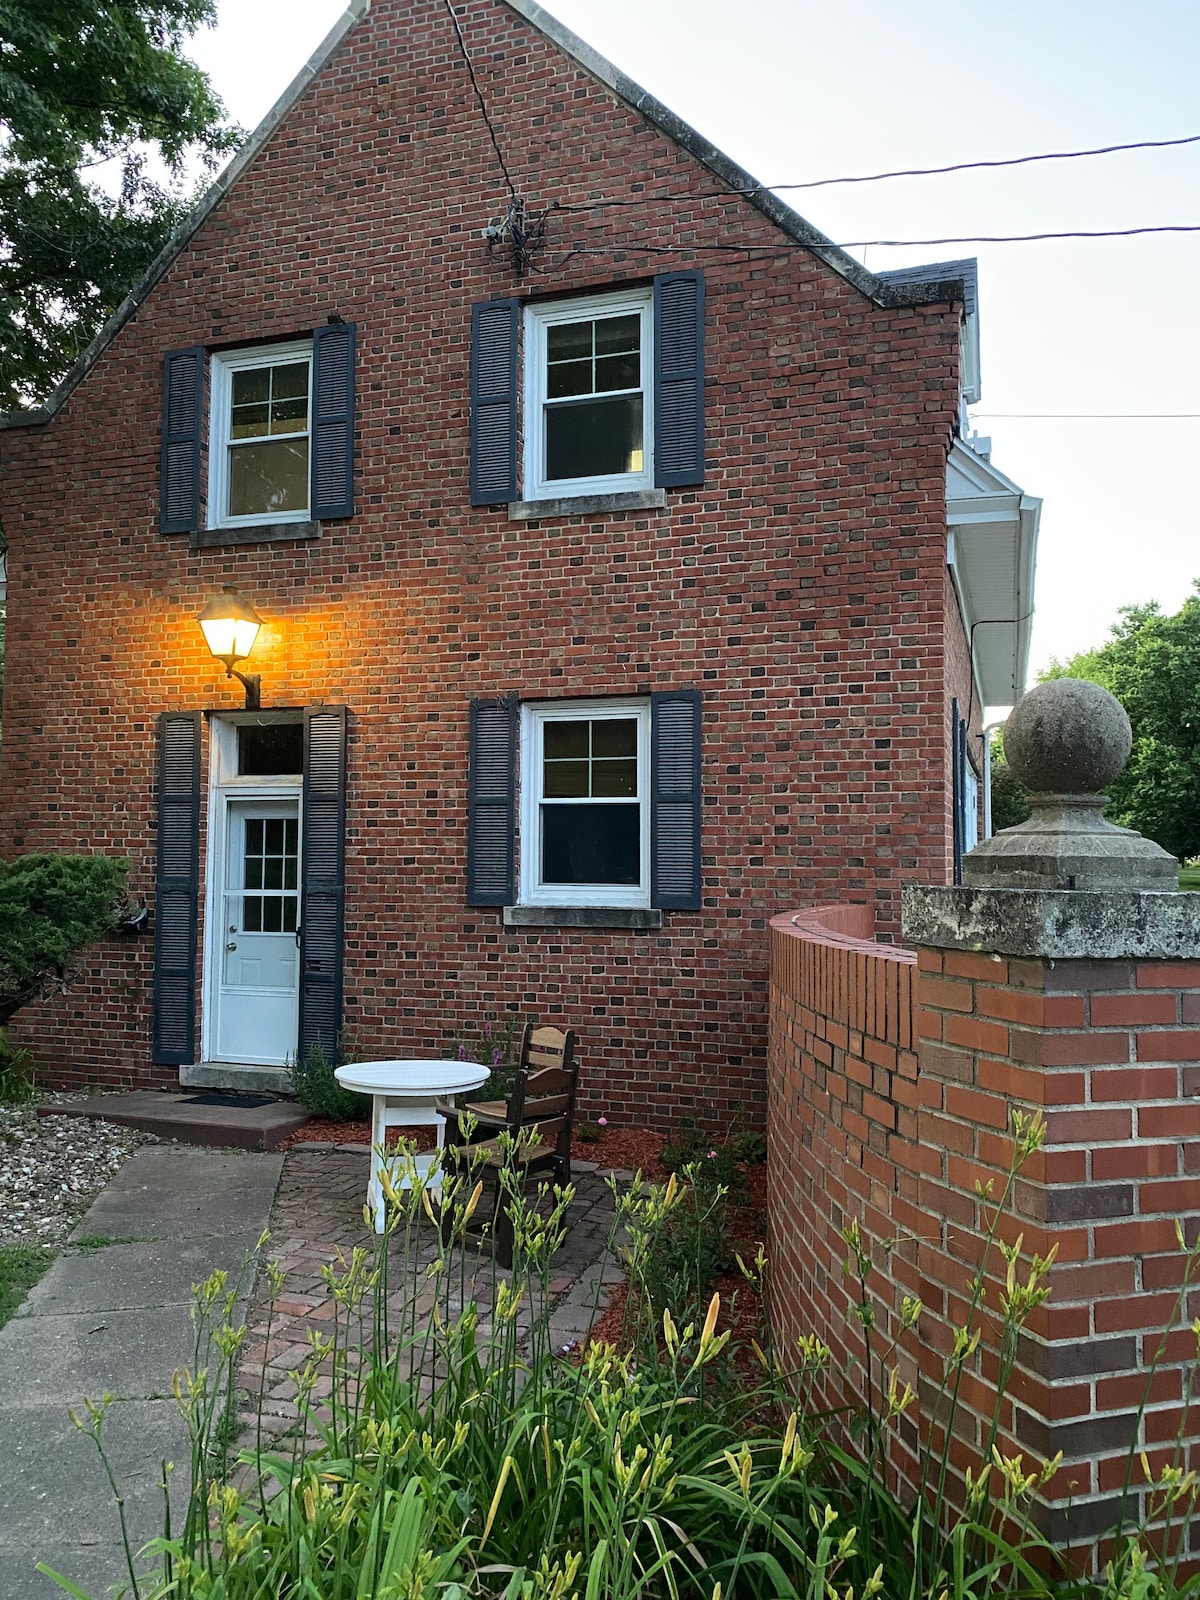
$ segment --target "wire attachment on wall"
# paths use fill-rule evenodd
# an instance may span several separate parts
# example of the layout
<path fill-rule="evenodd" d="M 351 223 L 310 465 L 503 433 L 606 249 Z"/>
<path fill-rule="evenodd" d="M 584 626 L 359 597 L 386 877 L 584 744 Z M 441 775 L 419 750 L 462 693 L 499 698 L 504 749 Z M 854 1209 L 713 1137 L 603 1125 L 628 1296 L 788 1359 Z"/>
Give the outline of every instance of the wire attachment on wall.
<path fill-rule="evenodd" d="M 514 273 L 520 278 L 533 268 L 533 259 L 544 247 L 547 221 L 550 212 L 557 208 L 557 203 L 537 213 L 527 211 L 525 200 L 514 196 L 504 217 L 498 222 L 490 224 L 483 232 L 483 238 L 487 241 L 489 257 L 494 257 L 498 250 L 507 249 Z"/>

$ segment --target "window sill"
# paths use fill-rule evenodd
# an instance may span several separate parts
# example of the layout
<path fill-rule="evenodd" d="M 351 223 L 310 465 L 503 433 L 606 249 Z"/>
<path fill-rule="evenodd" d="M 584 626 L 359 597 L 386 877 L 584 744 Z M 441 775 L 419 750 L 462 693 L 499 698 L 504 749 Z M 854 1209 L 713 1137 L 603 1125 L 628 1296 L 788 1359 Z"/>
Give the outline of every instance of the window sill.
<path fill-rule="evenodd" d="M 503 925 L 513 927 L 542 927 L 656 929 L 664 923 L 661 909 L 642 907 L 571 907 L 523 905 L 506 907 L 503 911 Z"/>
<path fill-rule="evenodd" d="M 666 507 L 666 492 L 662 488 L 609 494 L 592 494 L 561 498 L 511 502 L 508 507 L 510 520 L 521 521 L 552 519 L 626 511 L 661 509 Z"/>
<path fill-rule="evenodd" d="M 291 542 L 311 540 L 319 537 L 321 524 L 315 521 L 292 521 L 287 522 L 252 524 L 194 530 L 189 534 L 189 547 L 193 549 L 224 547 L 273 542 Z"/>

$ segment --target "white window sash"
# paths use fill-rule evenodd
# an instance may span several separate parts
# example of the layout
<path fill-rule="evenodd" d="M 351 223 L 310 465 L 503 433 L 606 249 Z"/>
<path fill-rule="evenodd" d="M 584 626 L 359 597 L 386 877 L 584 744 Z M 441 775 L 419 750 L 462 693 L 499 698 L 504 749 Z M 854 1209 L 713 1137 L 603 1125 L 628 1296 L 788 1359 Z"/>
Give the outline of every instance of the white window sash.
<path fill-rule="evenodd" d="M 523 492 L 525 499 L 561 498 L 653 488 L 654 482 L 653 453 L 653 295 L 648 290 L 629 294 L 596 296 L 526 307 L 524 333 L 524 459 Z M 642 471 L 566 479 L 545 478 L 545 411 L 547 403 L 547 328 L 557 324 L 637 313 L 641 319 L 640 353 L 641 389 L 611 391 L 611 398 L 642 393 L 643 465 Z M 579 396 L 577 400 L 610 398 L 609 390 L 594 396 Z"/>
<path fill-rule="evenodd" d="M 304 434 L 274 435 L 279 440 L 308 437 L 311 451 L 313 394 L 312 389 L 312 345 L 310 341 L 295 341 L 290 343 L 214 354 L 211 367 L 210 425 L 207 527 L 216 528 L 308 521 L 311 517 L 310 505 L 296 511 L 232 516 L 224 511 L 229 502 L 230 474 L 232 379 L 234 371 L 277 365 L 306 364 L 308 373 L 308 428 Z M 271 443 L 272 437 L 265 436 L 261 441 L 245 441 Z"/>
<path fill-rule="evenodd" d="M 529 905 L 616 908 L 650 906 L 650 705 L 645 699 L 547 702 L 522 705 L 521 745 L 520 848 L 519 904 Z M 640 811 L 640 881 L 639 885 L 585 884 L 547 884 L 540 882 L 544 726 L 547 721 L 622 719 L 637 719 L 637 801 Z M 553 805 L 588 804 L 631 804 L 629 799 L 603 797 L 576 801 L 547 801 Z"/>

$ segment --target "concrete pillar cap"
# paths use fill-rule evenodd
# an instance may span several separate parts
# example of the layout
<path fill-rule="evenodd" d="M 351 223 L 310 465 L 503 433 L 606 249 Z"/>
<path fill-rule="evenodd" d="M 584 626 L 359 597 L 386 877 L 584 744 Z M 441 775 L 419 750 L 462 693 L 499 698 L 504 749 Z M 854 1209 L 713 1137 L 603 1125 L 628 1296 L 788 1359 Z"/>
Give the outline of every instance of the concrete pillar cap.
<path fill-rule="evenodd" d="M 1175 890 L 1178 864 L 1173 856 L 1135 831 L 1110 824 L 1101 814 L 1107 798 L 1100 791 L 1122 771 L 1133 747 L 1129 719 L 1117 699 L 1101 686 L 1084 680 L 1064 678 L 1045 681 L 1025 695 L 1012 712 L 1004 729 L 1005 754 L 1011 768 L 1030 791 L 1031 818 L 1026 822 L 998 833 L 963 857 L 963 886 L 990 888 L 1098 891 Z"/>

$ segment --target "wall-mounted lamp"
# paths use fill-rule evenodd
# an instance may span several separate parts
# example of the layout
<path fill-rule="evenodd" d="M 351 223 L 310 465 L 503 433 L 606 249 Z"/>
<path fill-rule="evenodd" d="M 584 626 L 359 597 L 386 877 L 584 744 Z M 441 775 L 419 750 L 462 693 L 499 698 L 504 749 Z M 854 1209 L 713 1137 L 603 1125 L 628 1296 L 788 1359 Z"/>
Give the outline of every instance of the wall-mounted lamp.
<path fill-rule="evenodd" d="M 210 601 L 197 618 L 213 657 L 225 664 L 227 677 L 235 677 L 244 685 L 247 710 L 260 710 L 260 675 L 243 675 L 234 664 L 248 657 L 261 625 L 261 619 L 250 604 L 239 596 L 234 588 L 226 586 L 221 594 Z"/>

